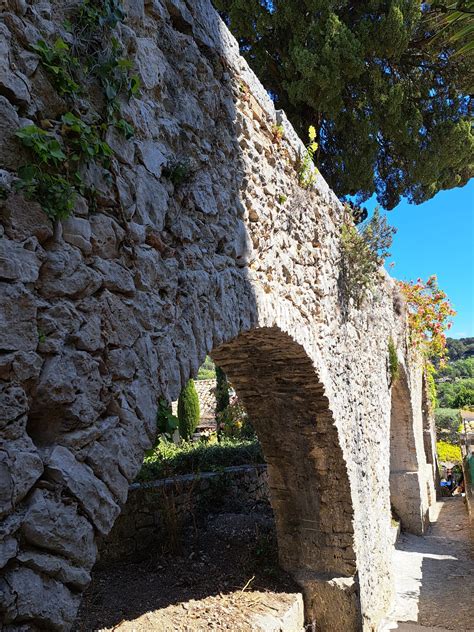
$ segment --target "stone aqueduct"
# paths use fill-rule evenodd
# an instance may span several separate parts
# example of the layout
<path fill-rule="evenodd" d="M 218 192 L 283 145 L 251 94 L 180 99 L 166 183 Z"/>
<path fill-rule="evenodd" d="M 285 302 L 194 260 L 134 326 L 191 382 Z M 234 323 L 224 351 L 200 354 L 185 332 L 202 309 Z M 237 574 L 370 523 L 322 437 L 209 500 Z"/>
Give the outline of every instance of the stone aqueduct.
<path fill-rule="evenodd" d="M 1 206 L 0 423 L 0 614 L 4 631 L 70 630 L 97 554 L 96 539 L 110 531 L 154 436 L 156 404 L 160 394 L 172 400 L 209 352 L 228 374 L 256 423 L 267 463 L 282 566 L 292 573 L 304 591 L 307 619 L 327 631 L 376 630 L 391 601 L 390 503 L 406 529 L 422 533 L 434 491 L 434 445 L 421 366 L 408 349 L 404 308 L 393 281 L 381 272 L 380 282 L 359 310 L 342 295 L 340 280 L 340 230 L 343 209 L 320 175 L 312 192 L 299 188 L 295 166 L 303 145 L 240 56 L 237 45 L 207 0 L 128 0 L 128 21 L 118 29 L 122 44 L 135 61 L 144 89 L 124 107 L 137 132 L 133 141 L 109 136 L 116 154 L 113 185 L 90 173 L 99 193 L 96 210 L 80 200 L 73 217 L 54 226 L 36 205 L 11 192 Z M 28 120 L 38 120 L 64 107 L 29 46 L 41 36 L 52 36 L 62 27 L 61 3 L 7 0 L 0 17 L 0 175 L 6 188 L 24 158 L 13 133 Z M 176 187 L 162 173 L 167 162 L 186 159 L 192 167 L 190 180 Z M 396 341 L 401 377 L 391 386 L 388 365 L 388 338 Z M 275 143 L 271 126 L 284 125 L 284 140 Z"/>

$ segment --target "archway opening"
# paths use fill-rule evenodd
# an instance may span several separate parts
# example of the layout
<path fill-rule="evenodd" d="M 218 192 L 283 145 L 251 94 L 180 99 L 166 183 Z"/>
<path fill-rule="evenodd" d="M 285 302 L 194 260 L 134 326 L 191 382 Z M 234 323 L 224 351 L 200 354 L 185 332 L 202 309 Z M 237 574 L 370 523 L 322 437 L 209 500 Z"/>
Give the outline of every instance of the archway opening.
<path fill-rule="evenodd" d="M 312 362 L 301 346 L 277 327 L 251 330 L 212 350 L 210 355 L 228 377 L 255 428 L 266 461 L 266 476 L 278 549 L 279 564 L 297 583 L 304 596 L 305 622 L 315 624 L 322 630 L 361 630 L 361 619 L 356 560 L 353 544 L 353 510 L 347 472 L 336 429 L 325 393 Z M 135 514 L 144 513 L 144 508 L 137 505 Z"/>
<path fill-rule="evenodd" d="M 349 481 L 338 435 L 324 390 L 311 360 L 300 345 L 277 327 L 256 329 L 239 335 L 236 339 L 213 350 L 211 355 L 229 377 L 255 426 L 267 464 L 271 503 L 275 517 L 280 563 L 302 586 L 305 597 L 306 622 L 315 622 L 323 629 L 338 629 L 357 630 L 360 626 L 360 608 L 356 572 L 356 560 L 353 544 L 353 511 Z"/>

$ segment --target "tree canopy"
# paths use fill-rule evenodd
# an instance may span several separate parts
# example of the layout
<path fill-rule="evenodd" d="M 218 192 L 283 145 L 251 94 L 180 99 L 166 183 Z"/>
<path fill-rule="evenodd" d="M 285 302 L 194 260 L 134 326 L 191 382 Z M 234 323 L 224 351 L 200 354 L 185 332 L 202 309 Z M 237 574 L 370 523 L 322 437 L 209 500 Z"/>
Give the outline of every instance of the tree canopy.
<path fill-rule="evenodd" d="M 306 138 L 309 125 L 317 127 L 319 148 L 315 157 L 322 173 L 339 197 L 356 196 L 359 203 L 376 194 L 378 201 L 384 208 L 391 209 L 404 197 L 415 203 L 425 202 L 441 190 L 464 185 L 474 172 L 474 137 L 471 126 L 471 95 L 474 82 L 471 49 L 465 42 L 472 32 L 461 25 L 474 18 L 468 11 L 463 16 L 463 21 L 445 22 L 452 6 L 430 6 L 417 0 L 371 0 L 367 3 L 347 0 L 215 0 L 215 4 L 238 39 L 243 53 L 279 107 L 284 109 L 301 136 Z"/>

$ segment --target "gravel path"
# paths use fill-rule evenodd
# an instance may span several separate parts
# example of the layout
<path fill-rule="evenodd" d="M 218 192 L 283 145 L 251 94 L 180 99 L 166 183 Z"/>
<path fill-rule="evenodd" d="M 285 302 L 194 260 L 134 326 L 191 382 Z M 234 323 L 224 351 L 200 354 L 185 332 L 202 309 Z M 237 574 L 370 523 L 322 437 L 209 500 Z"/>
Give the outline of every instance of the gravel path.
<path fill-rule="evenodd" d="M 472 532 L 463 498 L 457 497 L 444 499 L 436 504 L 431 517 L 432 523 L 428 533 L 422 537 L 404 533 L 397 543 L 394 555 L 394 564 L 396 595 L 394 606 L 388 620 L 380 631 L 397 630 L 401 632 L 427 632 L 431 630 L 438 632 L 454 630 L 458 632 L 474 631 L 474 614 L 473 610 L 474 578 Z"/>

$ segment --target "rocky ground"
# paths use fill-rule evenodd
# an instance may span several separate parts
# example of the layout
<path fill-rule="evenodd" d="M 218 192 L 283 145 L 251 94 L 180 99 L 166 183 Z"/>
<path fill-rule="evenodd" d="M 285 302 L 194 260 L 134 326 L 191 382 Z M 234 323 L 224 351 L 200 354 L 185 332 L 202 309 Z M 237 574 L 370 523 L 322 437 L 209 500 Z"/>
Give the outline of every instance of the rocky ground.
<path fill-rule="evenodd" d="M 445 498 L 436 504 L 431 526 L 427 534 L 422 537 L 403 533 L 397 544 L 394 556 L 394 568 L 396 587 L 396 601 L 390 616 L 391 623 L 387 623 L 382 631 L 395 630 L 410 632 L 417 630 L 421 632 L 454 630 L 458 632 L 474 631 L 474 620 L 472 614 L 472 597 L 474 593 L 474 572 L 472 531 L 464 501 L 461 497 Z"/>
<path fill-rule="evenodd" d="M 302 601 L 294 582 L 278 567 L 276 542 L 272 514 L 266 507 L 250 513 L 227 513 L 210 516 L 206 521 L 186 529 L 177 539 L 173 537 L 163 545 L 163 553 L 156 549 L 145 561 L 114 565 L 94 571 L 92 584 L 86 593 L 74 628 L 75 632 L 109 631 L 132 632 L 196 632 L 212 630 L 231 630 L 235 632 L 281 629 L 275 625 L 286 617 L 287 630 L 298 631 L 302 628 Z"/>

